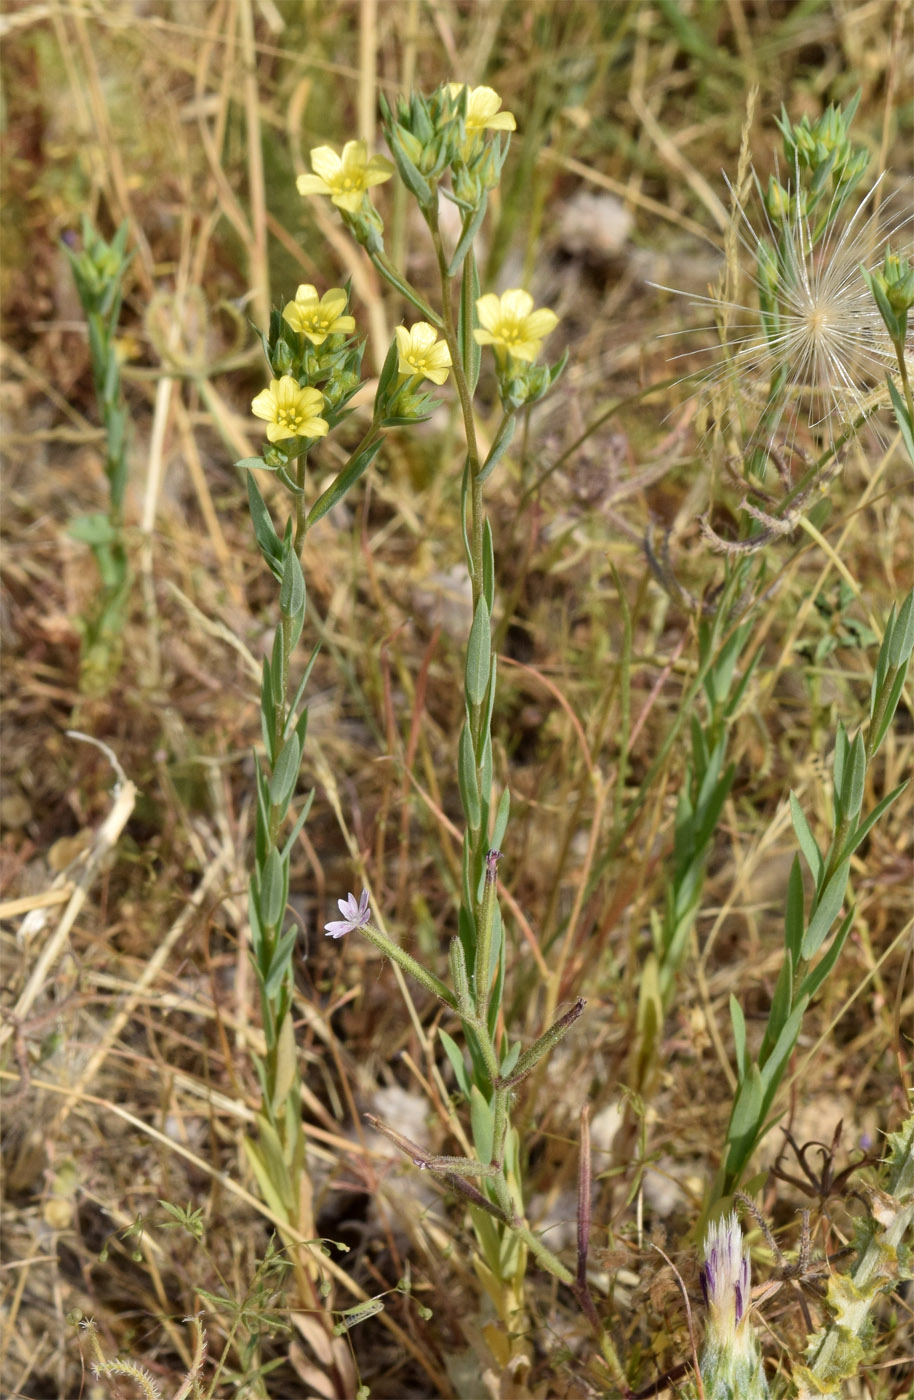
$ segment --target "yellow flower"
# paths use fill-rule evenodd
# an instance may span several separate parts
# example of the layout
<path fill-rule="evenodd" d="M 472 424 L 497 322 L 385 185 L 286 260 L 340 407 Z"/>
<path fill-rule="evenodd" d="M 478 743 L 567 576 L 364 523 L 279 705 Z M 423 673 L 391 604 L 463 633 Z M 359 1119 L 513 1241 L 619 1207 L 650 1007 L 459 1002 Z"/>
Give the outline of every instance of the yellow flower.
<path fill-rule="evenodd" d="M 296 331 L 304 334 L 313 345 L 321 345 L 329 334 L 352 332 L 355 328 L 355 319 L 350 315 L 340 315 L 347 303 L 347 293 L 339 288 L 330 289 L 319 299 L 315 286 L 308 284 L 300 284 L 297 290 L 295 300 L 288 303 L 283 310 L 283 319 Z"/>
<path fill-rule="evenodd" d="M 486 129 L 512 131 L 516 129 L 516 123 L 513 113 L 500 110 L 502 99 L 494 90 L 486 86 L 467 89 L 466 134 L 471 135 Z M 456 99 L 466 85 L 452 82 L 448 87 L 451 97 Z"/>
<path fill-rule="evenodd" d="M 483 328 L 474 330 L 474 338 L 479 345 L 491 344 L 498 350 L 506 351 L 516 359 L 532 362 L 539 352 L 543 340 L 558 324 L 558 316 L 548 308 L 533 309 L 533 299 L 525 290 L 507 290 L 500 298 L 491 292 L 476 300 L 476 310 Z"/>
<path fill-rule="evenodd" d="M 401 375 L 420 375 L 439 385 L 444 383 L 452 363 L 450 352 L 446 342 L 438 341 L 436 330 L 428 323 L 420 321 L 407 330 L 406 326 L 397 326 L 395 330 L 399 355 L 398 370 Z"/>
<path fill-rule="evenodd" d="M 278 380 L 272 380 L 268 388 L 260 392 L 252 401 L 252 413 L 267 422 L 266 435 L 271 443 L 298 436 L 309 438 L 323 437 L 328 431 L 328 422 L 319 416 L 323 405 L 323 397 L 319 391 L 310 387 L 300 387 L 292 376 L 286 375 Z"/>
<path fill-rule="evenodd" d="M 391 162 L 378 154 L 368 159 L 367 144 L 363 139 L 345 143 L 341 157 L 329 146 L 314 148 L 310 153 L 313 175 L 301 174 L 297 180 L 297 190 L 302 195 L 314 194 L 329 195 L 334 204 L 352 214 L 359 212 L 366 190 L 391 178 L 394 168 Z"/>

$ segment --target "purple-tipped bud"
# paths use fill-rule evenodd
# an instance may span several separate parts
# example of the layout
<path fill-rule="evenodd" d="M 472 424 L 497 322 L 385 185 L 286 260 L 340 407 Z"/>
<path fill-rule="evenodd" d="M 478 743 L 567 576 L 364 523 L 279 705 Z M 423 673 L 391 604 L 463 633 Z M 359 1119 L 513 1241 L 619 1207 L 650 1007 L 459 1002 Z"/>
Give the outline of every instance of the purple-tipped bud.
<path fill-rule="evenodd" d="M 497 867 L 499 862 L 503 857 L 503 853 L 496 849 L 492 849 L 488 851 L 486 858 L 486 878 L 488 882 L 494 883 L 497 876 Z"/>
<path fill-rule="evenodd" d="M 749 1400 L 758 1400 L 768 1394 L 758 1346 L 751 1328 L 747 1323 L 750 1298 L 750 1262 L 748 1250 L 744 1247 L 741 1227 L 734 1211 L 709 1225 L 705 1239 L 705 1261 L 700 1270 L 701 1286 L 708 1309 L 708 1322 L 701 1363 L 702 1378 L 708 1400 L 737 1395 Z"/>
<path fill-rule="evenodd" d="M 744 1249 L 741 1227 L 734 1211 L 709 1226 L 705 1241 L 705 1262 L 701 1270 L 701 1282 L 705 1300 L 710 1308 L 725 1317 L 732 1318 L 733 1325 L 740 1322 L 747 1308 L 750 1286 L 750 1264 L 748 1251 Z"/>

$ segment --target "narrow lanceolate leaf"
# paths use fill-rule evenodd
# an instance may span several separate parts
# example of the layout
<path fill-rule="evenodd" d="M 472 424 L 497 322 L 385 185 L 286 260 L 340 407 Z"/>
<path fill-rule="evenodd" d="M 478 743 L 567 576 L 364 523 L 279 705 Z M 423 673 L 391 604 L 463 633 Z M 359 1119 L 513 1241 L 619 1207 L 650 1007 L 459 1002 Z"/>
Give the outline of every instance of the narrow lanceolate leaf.
<path fill-rule="evenodd" d="M 841 908 L 845 896 L 850 867 L 850 862 L 847 858 L 836 869 L 822 892 L 803 939 L 801 953 L 804 960 L 809 961 L 814 957 L 829 931 Z"/>
<path fill-rule="evenodd" d="M 299 775 L 301 751 L 297 734 L 293 733 L 283 746 L 270 781 L 270 799 L 274 808 L 279 808 L 284 815 Z"/>
<path fill-rule="evenodd" d="M 490 614 L 494 605 L 494 547 L 490 522 L 486 518 L 483 529 L 483 596 L 486 601 Z"/>
<path fill-rule="evenodd" d="M 741 1082 L 745 1078 L 746 1060 L 746 1029 L 744 1013 L 737 999 L 731 994 L 729 1002 L 729 1006 L 734 1039 L 734 1047 L 737 1063 L 738 1078 Z"/>
<path fill-rule="evenodd" d="M 478 830 L 481 818 L 480 797 L 477 780 L 476 765 L 471 733 L 468 726 L 465 722 L 460 735 L 458 757 L 458 782 L 461 799 L 467 821 L 471 829 Z"/>
<path fill-rule="evenodd" d="M 826 952 L 817 964 L 808 974 L 799 988 L 799 995 L 810 1001 L 829 974 L 837 961 L 853 923 L 854 910 L 850 910 L 844 918 Z"/>
<path fill-rule="evenodd" d="M 380 438 L 367 447 L 342 470 L 332 483 L 321 495 L 309 511 L 307 523 L 309 529 L 335 506 L 347 493 L 367 469 L 382 446 L 384 440 Z"/>
<path fill-rule="evenodd" d="M 896 669 L 908 662 L 914 650 L 914 590 L 905 599 L 892 629 L 888 653 L 888 661 L 891 668 Z"/>
<path fill-rule="evenodd" d="M 859 812 L 862 804 L 867 765 L 864 741 L 862 733 L 858 732 L 850 746 L 844 770 L 841 797 L 841 809 L 846 819 L 853 820 Z"/>
<path fill-rule="evenodd" d="M 823 869 L 823 857 L 807 820 L 794 793 L 790 792 L 790 806 L 793 825 L 802 852 L 818 889 Z"/>
<path fill-rule="evenodd" d="M 304 612 L 306 596 L 305 583 L 301 565 L 295 551 L 291 548 L 284 563 L 282 583 L 280 593 L 280 608 L 285 617 L 296 618 Z"/>
<path fill-rule="evenodd" d="M 891 376 L 887 376 L 888 387 L 895 412 L 896 421 L 912 464 L 914 464 L 914 425 L 911 421 L 904 401 Z"/>
<path fill-rule="evenodd" d="M 496 810 L 495 819 L 491 840 L 492 847 L 496 849 L 500 847 L 504 837 L 510 810 L 510 791 L 506 787 L 503 791 Z"/>
<path fill-rule="evenodd" d="M 789 879 L 785 915 L 785 943 L 791 962 L 795 967 L 800 958 L 805 920 L 804 893 L 799 857 L 795 856 L 791 868 Z"/>
<path fill-rule="evenodd" d="M 269 851 L 264 867 L 261 879 L 260 900 L 260 911 L 262 922 L 265 928 L 275 928 L 281 919 L 285 905 L 285 886 L 282 862 L 278 851 L 273 846 Z"/>
<path fill-rule="evenodd" d="M 840 860 L 848 859 L 859 846 L 879 819 L 888 808 L 906 788 L 909 783 L 905 780 L 883 798 L 851 834 L 839 855 Z"/>
<path fill-rule="evenodd" d="M 465 678 L 467 700 L 472 705 L 480 705 L 485 698 L 488 685 L 491 665 L 491 643 L 489 611 L 484 597 L 481 596 L 478 601 L 468 643 Z"/>
<path fill-rule="evenodd" d="M 274 576 L 281 581 L 282 577 L 282 544 L 275 530 L 268 510 L 253 475 L 249 473 L 247 479 L 249 506 L 256 540 L 261 553 Z"/>

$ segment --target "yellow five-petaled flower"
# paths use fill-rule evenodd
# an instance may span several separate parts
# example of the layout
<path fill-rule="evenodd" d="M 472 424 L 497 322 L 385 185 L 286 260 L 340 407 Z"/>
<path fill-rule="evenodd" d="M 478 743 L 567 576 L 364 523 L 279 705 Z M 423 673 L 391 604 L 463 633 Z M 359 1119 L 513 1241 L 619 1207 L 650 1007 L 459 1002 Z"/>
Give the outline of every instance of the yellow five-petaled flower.
<path fill-rule="evenodd" d="M 468 89 L 465 127 L 468 136 L 486 129 L 515 131 L 516 127 L 514 115 L 508 111 L 500 111 L 502 99 L 492 88 L 484 86 Z M 450 83 L 448 87 L 451 97 L 456 99 L 464 88 L 464 84 Z"/>
<path fill-rule="evenodd" d="M 309 284 L 300 284 L 295 299 L 283 308 L 283 319 L 296 331 L 302 333 L 315 345 L 321 345 L 329 334 L 352 332 L 355 328 L 355 319 L 350 315 L 340 314 L 346 309 L 347 295 L 343 289 L 333 288 L 319 298 L 315 287 Z"/>
<path fill-rule="evenodd" d="M 334 204 L 354 215 L 360 209 L 366 190 L 391 178 L 394 168 L 391 162 L 379 155 L 368 157 L 367 144 L 363 139 L 346 142 L 340 157 L 330 146 L 315 147 L 310 153 L 313 175 L 303 174 L 297 178 L 297 190 L 302 195 L 314 194 L 329 195 Z"/>
<path fill-rule="evenodd" d="M 407 330 L 405 326 L 396 326 L 395 331 L 399 355 L 398 370 L 401 375 L 420 375 L 439 385 L 445 382 L 452 363 L 449 349 L 445 341 L 438 341 L 435 329 L 428 322 L 420 321 Z"/>
<path fill-rule="evenodd" d="M 479 345 L 491 344 L 498 351 L 505 351 L 518 360 L 532 362 L 539 352 L 543 340 L 556 326 L 559 318 L 552 310 L 545 308 L 534 309 L 533 298 L 525 290 L 514 289 L 504 292 L 500 297 L 490 292 L 477 300 L 476 307 L 482 329 L 474 329 L 474 338 Z"/>
<path fill-rule="evenodd" d="M 324 403 L 322 393 L 311 387 L 301 387 L 292 376 L 284 375 L 280 380 L 272 380 L 268 388 L 261 391 L 252 402 L 252 413 L 267 422 L 266 434 L 269 441 L 273 443 L 298 436 L 306 438 L 322 437 L 328 432 L 329 424 L 319 415 Z"/>

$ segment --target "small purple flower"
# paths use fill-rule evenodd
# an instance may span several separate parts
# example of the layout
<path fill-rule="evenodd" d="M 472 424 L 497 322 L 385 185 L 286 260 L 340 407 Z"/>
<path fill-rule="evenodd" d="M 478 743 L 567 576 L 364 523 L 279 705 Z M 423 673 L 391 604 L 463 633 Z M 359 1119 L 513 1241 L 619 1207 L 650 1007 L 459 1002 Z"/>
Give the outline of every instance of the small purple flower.
<path fill-rule="evenodd" d="M 357 930 L 365 926 L 370 919 L 369 896 L 367 891 L 363 889 L 359 900 L 350 892 L 347 898 L 338 900 L 338 907 L 344 916 L 343 920 L 329 922 L 324 926 L 326 935 L 335 939 L 339 938 L 349 932 Z"/>

